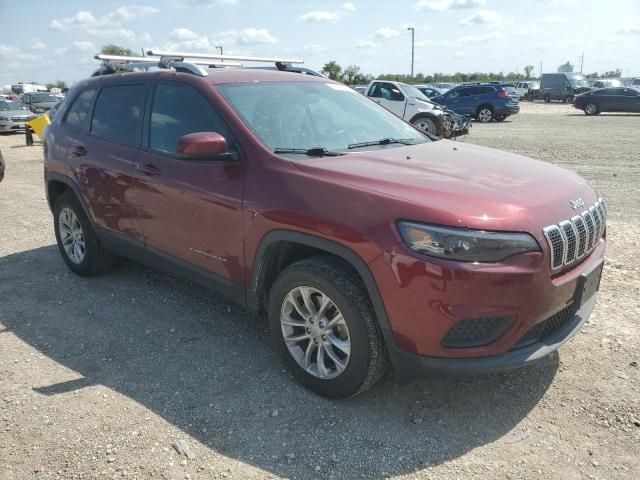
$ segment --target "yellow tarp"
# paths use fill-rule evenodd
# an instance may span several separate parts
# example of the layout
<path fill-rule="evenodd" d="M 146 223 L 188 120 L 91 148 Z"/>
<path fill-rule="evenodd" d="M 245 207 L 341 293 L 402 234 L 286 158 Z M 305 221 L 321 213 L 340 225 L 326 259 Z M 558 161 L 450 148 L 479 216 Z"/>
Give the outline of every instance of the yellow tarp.
<path fill-rule="evenodd" d="M 32 120 L 25 124 L 30 127 L 38 137 L 38 138 L 43 139 L 44 131 L 46 126 L 50 125 L 51 122 L 48 114 L 45 114 Z"/>

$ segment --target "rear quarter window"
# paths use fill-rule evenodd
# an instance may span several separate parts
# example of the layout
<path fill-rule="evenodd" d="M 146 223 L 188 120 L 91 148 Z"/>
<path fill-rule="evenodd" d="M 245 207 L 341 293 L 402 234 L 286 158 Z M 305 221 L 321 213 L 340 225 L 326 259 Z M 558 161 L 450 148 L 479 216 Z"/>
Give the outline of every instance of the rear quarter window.
<path fill-rule="evenodd" d="M 79 94 L 74 100 L 67 113 L 64 119 L 63 124 L 74 129 L 82 129 L 89 114 L 92 103 L 96 93 L 96 89 L 88 89 Z"/>

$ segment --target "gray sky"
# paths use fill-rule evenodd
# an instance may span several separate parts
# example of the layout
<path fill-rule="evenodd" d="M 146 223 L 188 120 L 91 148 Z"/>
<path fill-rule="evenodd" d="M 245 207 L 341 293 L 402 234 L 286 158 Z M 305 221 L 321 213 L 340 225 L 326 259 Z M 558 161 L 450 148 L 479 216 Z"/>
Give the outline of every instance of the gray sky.
<path fill-rule="evenodd" d="M 584 73 L 622 68 L 624 75 L 640 76 L 640 0 L 410 0 L 324 1 L 302 0 L 172 0 L 131 3 L 109 0 L 98 2 L 75 0 L 60 2 L 31 0 L 26 9 L 23 2 L 0 0 L 1 33 L 0 38 L 0 85 L 32 81 L 47 82 L 60 79 L 70 82 L 86 77 L 98 65 L 93 56 L 102 44 L 115 43 L 138 51 L 142 48 L 165 48 L 199 52 L 212 51 L 220 44 L 228 54 L 263 54 L 304 58 L 308 67 L 320 69 L 330 59 L 343 65 L 358 64 L 365 73 L 408 73 L 410 66 L 410 34 L 406 27 L 414 25 L 416 38 L 416 73 L 492 71 L 508 73 L 531 63 L 537 76 L 542 61 L 544 71 L 555 71 L 558 65 L 567 61 L 579 65 L 579 56 L 584 52 Z"/>

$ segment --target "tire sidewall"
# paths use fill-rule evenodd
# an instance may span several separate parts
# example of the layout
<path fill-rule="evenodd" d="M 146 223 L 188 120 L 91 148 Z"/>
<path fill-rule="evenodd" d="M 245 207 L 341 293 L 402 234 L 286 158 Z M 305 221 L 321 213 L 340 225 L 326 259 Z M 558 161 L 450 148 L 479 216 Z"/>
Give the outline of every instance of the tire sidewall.
<path fill-rule="evenodd" d="M 429 121 L 433 127 L 433 132 L 431 132 L 427 130 L 426 133 L 428 133 L 432 135 L 437 135 L 438 127 L 437 123 L 432 117 L 428 116 L 420 116 L 416 118 L 411 122 L 414 127 L 415 128 L 422 132 L 425 132 L 419 128 L 418 128 L 417 124 L 422 121 L 424 122 Z"/>
<path fill-rule="evenodd" d="M 78 201 L 72 193 L 64 193 L 57 201 L 54 210 L 54 230 L 58 248 L 66 264 L 73 272 L 83 276 L 90 275 L 92 271 L 98 255 L 98 243 L 93 229 L 83 209 Z M 62 244 L 59 228 L 59 218 L 61 213 L 64 208 L 70 209 L 76 216 L 82 228 L 85 241 L 85 254 L 82 262 L 78 263 L 73 262 L 68 256 Z"/>
<path fill-rule="evenodd" d="M 315 273 L 305 268 L 297 268 L 293 266 L 284 271 L 276 281 L 271 289 L 267 310 L 270 331 L 274 345 L 288 366 L 295 379 L 305 387 L 322 396 L 332 398 L 343 398 L 348 397 L 358 392 L 366 377 L 371 359 L 371 354 L 369 333 L 363 321 L 357 304 L 340 290 L 336 286 L 330 279 L 321 274 Z M 281 329 L 280 318 L 282 304 L 286 295 L 293 289 L 301 286 L 307 286 L 315 288 L 328 295 L 342 314 L 348 327 L 351 344 L 351 349 L 349 362 L 344 372 L 337 377 L 332 379 L 322 380 L 307 373 L 297 362 L 290 353 L 284 340 Z"/>
<path fill-rule="evenodd" d="M 477 119 L 482 123 L 488 123 L 492 121 L 494 116 L 493 112 L 491 108 L 487 106 L 483 106 L 479 108 L 478 107 Z M 480 115 L 483 110 L 488 110 L 491 114 L 489 119 L 485 120 L 481 119 Z"/>

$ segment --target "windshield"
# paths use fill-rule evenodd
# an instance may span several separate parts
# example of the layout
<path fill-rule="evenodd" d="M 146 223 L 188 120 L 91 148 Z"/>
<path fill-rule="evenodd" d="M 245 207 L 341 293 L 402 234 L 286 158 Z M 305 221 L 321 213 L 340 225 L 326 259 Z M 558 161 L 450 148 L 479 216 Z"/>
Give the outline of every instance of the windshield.
<path fill-rule="evenodd" d="M 17 102 L 7 101 L 0 101 L 0 111 L 10 111 L 23 110 L 27 108 L 23 106 L 23 105 Z"/>
<path fill-rule="evenodd" d="M 399 86 L 406 95 L 410 98 L 416 98 L 422 100 L 428 100 L 428 98 L 417 88 L 411 85 L 399 83 Z"/>
<path fill-rule="evenodd" d="M 581 88 L 585 87 L 589 88 L 590 86 L 589 82 L 585 79 L 569 79 L 570 85 L 574 88 Z"/>
<path fill-rule="evenodd" d="M 392 138 L 402 139 L 403 143 L 384 143 L 392 148 L 405 143 L 423 143 L 431 140 L 385 109 L 345 85 L 331 83 L 309 82 L 263 82 L 259 83 L 227 84 L 216 87 L 245 123 L 264 144 L 272 150 L 280 148 L 311 149 L 323 148 L 332 151 L 346 151 L 349 145 Z"/>
<path fill-rule="evenodd" d="M 35 103 L 53 102 L 57 102 L 61 99 L 53 95 L 47 94 L 42 94 L 40 95 L 33 95 L 32 98 L 32 102 Z"/>

